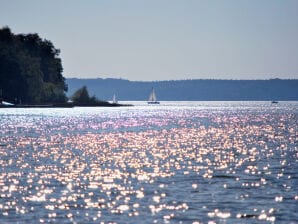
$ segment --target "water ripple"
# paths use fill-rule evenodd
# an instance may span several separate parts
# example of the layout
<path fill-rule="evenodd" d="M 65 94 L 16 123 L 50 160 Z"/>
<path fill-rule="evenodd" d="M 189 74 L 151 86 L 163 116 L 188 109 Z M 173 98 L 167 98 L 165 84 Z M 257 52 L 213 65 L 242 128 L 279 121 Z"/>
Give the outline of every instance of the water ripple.
<path fill-rule="evenodd" d="M 298 136 L 297 106 L 293 105 L 275 108 L 269 107 L 241 106 L 211 107 L 192 106 L 140 107 L 126 109 L 78 108 L 74 109 L 26 110 L 0 111 L 0 223 L 100 223 L 196 223 L 287 222 L 297 222 L 298 181 L 297 170 L 298 152 L 297 148 Z"/>

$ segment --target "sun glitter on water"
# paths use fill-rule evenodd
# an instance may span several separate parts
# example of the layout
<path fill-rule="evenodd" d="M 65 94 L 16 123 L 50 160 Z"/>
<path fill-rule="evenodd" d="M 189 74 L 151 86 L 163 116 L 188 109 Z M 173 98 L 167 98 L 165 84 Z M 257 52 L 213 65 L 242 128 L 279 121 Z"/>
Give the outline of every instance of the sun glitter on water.
<path fill-rule="evenodd" d="M 23 223 L 35 221 L 48 223 L 57 222 L 91 223 L 106 222 L 124 223 L 131 222 L 141 223 L 164 222 L 203 223 L 211 221 L 218 222 L 240 222 L 245 219 L 254 222 L 265 222 L 286 221 L 297 221 L 298 217 L 294 211 L 297 203 L 297 144 L 298 140 L 297 107 L 287 107 L 272 111 L 271 108 L 239 108 L 235 109 L 228 107 L 208 108 L 192 107 L 160 107 L 147 109 L 141 108 L 131 108 L 126 111 L 112 109 L 95 111 L 84 109 L 50 112 L 23 111 L 9 112 L 1 115 L 0 145 L 0 219 L 7 223 L 13 220 Z M 286 214 L 282 213 L 286 207 Z"/>

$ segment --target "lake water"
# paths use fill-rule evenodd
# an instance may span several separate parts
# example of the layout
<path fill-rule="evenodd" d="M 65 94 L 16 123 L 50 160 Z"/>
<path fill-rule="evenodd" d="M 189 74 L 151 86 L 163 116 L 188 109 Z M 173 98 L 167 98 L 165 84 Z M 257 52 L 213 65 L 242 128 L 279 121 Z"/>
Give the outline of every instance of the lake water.
<path fill-rule="evenodd" d="M 197 223 L 298 223 L 298 102 L 282 102 L 275 104 L 268 102 L 163 102 L 159 105 L 146 106 L 146 102 L 134 102 L 135 107 L 108 108 L 0 109 L 0 223 Z"/>

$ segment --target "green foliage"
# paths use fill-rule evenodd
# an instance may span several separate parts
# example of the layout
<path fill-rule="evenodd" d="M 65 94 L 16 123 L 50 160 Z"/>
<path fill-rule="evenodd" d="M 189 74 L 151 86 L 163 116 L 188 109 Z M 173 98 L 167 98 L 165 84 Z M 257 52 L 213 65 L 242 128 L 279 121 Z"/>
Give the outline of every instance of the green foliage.
<path fill-rule="evenodd" d="M 86 86 L 83 86 L 83 87 L 79 89 L 73 94 L 72 98 L 71 98 L 75 105 L 95 105 L 100 103 L 102 101 L 100 101 L 94 96 L 90 97 Z"/>
<path fill-rule="evenodd" d="M 66 101 L 65 91 L 67 91 L 67 86 L 64 78 L 62 75 L 63 68 L 59 56 L 60 51 L 54 47 L 50 41 L 41 39 L 37 34 L 20 34 L 16 35 L 12 33 L 8 27 L 0 28 L 0 89 L 2 89 L 3 97 L 6 100 L 12 102 L 18 101 L 24 103 L 61 103 Z"/>

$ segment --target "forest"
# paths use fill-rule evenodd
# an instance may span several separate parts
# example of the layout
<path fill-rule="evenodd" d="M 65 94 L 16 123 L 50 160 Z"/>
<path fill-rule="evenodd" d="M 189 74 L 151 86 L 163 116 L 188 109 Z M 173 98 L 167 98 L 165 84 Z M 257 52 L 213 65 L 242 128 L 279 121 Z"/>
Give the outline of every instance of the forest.
<path fill-rule="evenodd" d="M 51 41 L 41 38 L 37 33 L 29 34 L 16 34 L 12 33 L 9 27 L 4 27 L 0 29 L 0 98 L 9 102 L 17 104 L 65 103 L 67 100 L 65 93 L 67 90 L 65 79 L 62 75 L 63 69 L 61 59 L 59 58 L 60 50 L 55 48 Z"/>

